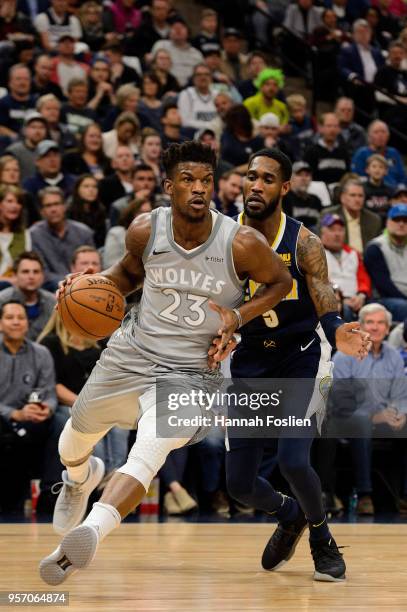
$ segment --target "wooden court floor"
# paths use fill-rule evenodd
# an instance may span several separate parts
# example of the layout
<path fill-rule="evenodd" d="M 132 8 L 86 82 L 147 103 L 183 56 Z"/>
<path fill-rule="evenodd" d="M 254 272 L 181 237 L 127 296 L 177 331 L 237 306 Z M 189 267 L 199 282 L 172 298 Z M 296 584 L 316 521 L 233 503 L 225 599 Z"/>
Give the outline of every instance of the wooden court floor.
<path fill-rule="evenodd" d="M 332 525 L 338 543 L 349 546 L 344 551 L 348 567 L 348 581 L 338 584 L 313 582 L 311 561 L 306 536 L 302 539 L 292 560 L 276 573 L 263 572 L 259 560 L 263 547 L 273 528 L 273 524 L 213 524 L 165 523 L 161 524 L 124 524 L 105 540 L 90 568 L 73 576 L 61 588 L 49 588 L 38 578 L 37 565 L 39 560 L 53 550 L 59 540 L 48 524 L 0 524 L 0 590 L 35 591 L 69 591 L 70 603 L 66 609 L 72 612 L 102 610 L 115 612 L 124 610 L 147 611 L 203 611 L 207 612 L 259 610 L 334 611 L 407 611 L 407 525 L 349 524 Z M 27 606 L 24 610 L 51 609 L 40 606 Z M 11 605 L 7 610 L 17 610 Z"/>

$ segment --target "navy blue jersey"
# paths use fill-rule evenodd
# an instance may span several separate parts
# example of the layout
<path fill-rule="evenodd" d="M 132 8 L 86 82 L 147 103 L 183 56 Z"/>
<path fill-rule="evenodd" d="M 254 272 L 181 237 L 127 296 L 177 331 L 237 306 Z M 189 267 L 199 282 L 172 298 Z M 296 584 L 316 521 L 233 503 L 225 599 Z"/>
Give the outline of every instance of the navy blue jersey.
<path fill-rule="evenodd" d="M 240 329 L 242 336 L 242 345 L 249 345 L 267 348 L 276 348 L 285 346 L 289 343 L 300 340 L 313 333 L 318 324 L 319 320 L 303 274 L 298 267 L 296 254 L 298 235 L 303 224 L 281 212 L 280 225 L 275 239 L 271 247 L 282 259 L 287 266 L 293 278 L 293 286 L 291 291 L 275 308 L 252 320 Z M 252 298 L 260 285 L 250 279 L 247 283 L 245 301 Z M 243 212 L 238 217 L 238 223 L 243 224 Z"/>

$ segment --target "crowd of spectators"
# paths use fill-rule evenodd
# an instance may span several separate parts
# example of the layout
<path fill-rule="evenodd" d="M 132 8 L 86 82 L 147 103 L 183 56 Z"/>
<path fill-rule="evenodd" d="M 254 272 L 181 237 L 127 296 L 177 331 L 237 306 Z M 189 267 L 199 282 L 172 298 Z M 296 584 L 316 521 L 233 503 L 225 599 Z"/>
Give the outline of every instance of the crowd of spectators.
<path fill-rule="evenodd" d="M 184 17 L 183 4 L 172 0 L 2 0 L 0 7 L 0 449 L 0 465 L 12 460 L 14 475 L 0 489 L 0 512 L 21 508 L 30 478 L 42 478 L 39 512 L 52 508 L 52 486 L 61 479 L 56 442 L 75 400 L 104 346 L 67 333 L 54 309 L 56 287 L 68 272 L 109 267 L 123 255 L 125 231 L 136 215 L 170 203 L 162 188 L 164 175 L 159 155 L 168 145 L 195 138 L 212 147 L 219 155 L 212 206 L 232 218 L 242 210 L 242 183 L 250 154 L 264 147 L 277 147 L 293 160 L 292 189 L 283 200 L 283 209 L 320 235 L 340 308 L 346 321 L 358 321 L 377 336 L 373 352 L 363 367 L 339 354 L 335 356 L 337 377 L 404 377 L 403 357 L 407 363 L 407 175 L 404 157 L 407 153 L 407 5 L 399 0 L 295 0 L 207 1 L 194 5 L 199 24 L 192 29 Z M 161 474 L 164 510 L 180 515 L 201 505 L 226 515 L 232 506 L 224 487 L 224 447 L 219 437 L 171 454 Z M 384 423 L 395 431 L 404 431 L 407 391 L 400 380 L 396 393 L 390 387 L 380 403 L 360 407 L 364 431 Z M 370 433 L 368 441 L 352 440 L 351 453 L 360 468 L 354 483 L 348 472 L 348 492 L 354 486 L 360 495 L 360 513 L 373 513 Z M 95 448 L 110 472 L 124 462 L 132 434 L 115 428 Z M 321 441 L 315 457 L 331 507 L 338 508 L 334 474 L 320 456 L 325 447 Z M 395 500 L 398 508 L 406 510 L 407 480 L 403 470 Z M 309 102 L 309 85 L 317 102 L 326 104 L 319 114 Z M 304 76 L 301 86 L 290 81 L 291 76 Z M 407 465 L 405 439 L 400 460 Z M 200 478 L 187 478 L 191 467 Z M 186 490 L 197 480 L 200 486 Z"/>

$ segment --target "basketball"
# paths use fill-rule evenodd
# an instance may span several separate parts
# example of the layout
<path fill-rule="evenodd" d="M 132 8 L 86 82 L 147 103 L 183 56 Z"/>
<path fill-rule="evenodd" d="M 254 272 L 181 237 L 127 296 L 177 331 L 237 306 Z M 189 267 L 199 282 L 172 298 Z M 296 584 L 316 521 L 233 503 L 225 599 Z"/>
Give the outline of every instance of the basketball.
<path fill-rule="evenodd" d="M 118 328 L 124 315 L 125 307 L 125 300 L 114 282 L 101 275 L 93 274 L 86 274 L 74 279 L 72 283 L 65 288 L 65 292 L 59 299 L 58 308 L 63 324 L 70 333 L 94 340 L 101 339 L 110 335 Z"/>

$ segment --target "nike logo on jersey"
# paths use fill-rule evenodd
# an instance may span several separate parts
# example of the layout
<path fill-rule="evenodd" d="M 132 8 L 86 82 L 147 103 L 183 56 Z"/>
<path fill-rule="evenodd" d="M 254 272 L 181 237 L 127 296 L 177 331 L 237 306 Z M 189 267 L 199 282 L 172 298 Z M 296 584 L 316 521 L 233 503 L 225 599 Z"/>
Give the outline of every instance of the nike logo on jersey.
<path fill-rule="evenodd" d="M 157 255 L 170 253 L 170 251 L 157 251 L 155 248 L 152 253 L 153 255 Z"/>
<path fill-rule="evenodd" d="M 314 342 L 315 338 L 314 338 L 304 347 L 301 345 L 300 347 L 301 351 L 304 351 Z"/>

